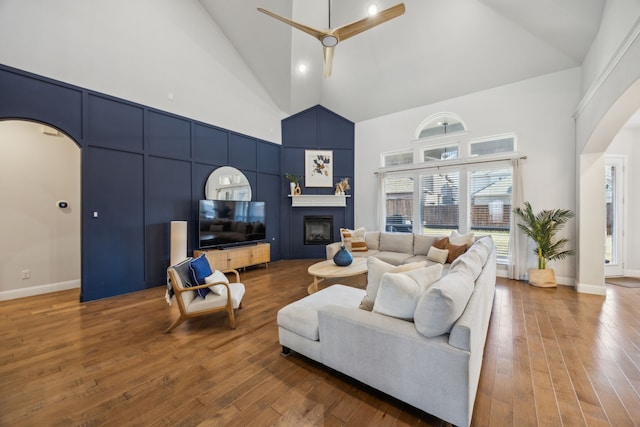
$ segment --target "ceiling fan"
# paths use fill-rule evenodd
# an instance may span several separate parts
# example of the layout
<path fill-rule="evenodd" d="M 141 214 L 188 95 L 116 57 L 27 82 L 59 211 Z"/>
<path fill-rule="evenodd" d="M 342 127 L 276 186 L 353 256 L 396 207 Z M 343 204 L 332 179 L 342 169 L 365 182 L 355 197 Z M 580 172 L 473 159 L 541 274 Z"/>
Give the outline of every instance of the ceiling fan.
<path fill-rule="evenodd" d="M 312 36 L 320 41 L 323 47 L 324 59 L 324 77 L 330 77 L 332 70 L 332 64 L 334 49 L 338 43 L 401 15 L 405 13 L 405 5 L 401 3 L 381 11 L 376 14 L 342 26 L 337 28 L 330 28 L 324 31 L 315 29 L 306 25 L 298 23 L 262 8 L 258 8 L 259 11 L 290 25 Z M 330 19 L 330 2 L 329 5 L 329 27 L 331 26 Z"/>

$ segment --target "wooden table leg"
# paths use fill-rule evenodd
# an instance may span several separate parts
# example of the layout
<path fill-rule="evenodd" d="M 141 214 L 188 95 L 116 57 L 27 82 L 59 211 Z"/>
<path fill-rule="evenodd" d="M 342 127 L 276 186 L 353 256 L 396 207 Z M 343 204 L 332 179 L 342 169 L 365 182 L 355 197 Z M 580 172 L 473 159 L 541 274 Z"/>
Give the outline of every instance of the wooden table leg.
<path fill-rule="evenodd" d="M 308 294 L 312 294 L 318 291 L 318 283 L 324 279 L 321 279 L 319 281 L 317 276 L 314 276 L 314 280 L 313 281 L 308 287 Z"/>

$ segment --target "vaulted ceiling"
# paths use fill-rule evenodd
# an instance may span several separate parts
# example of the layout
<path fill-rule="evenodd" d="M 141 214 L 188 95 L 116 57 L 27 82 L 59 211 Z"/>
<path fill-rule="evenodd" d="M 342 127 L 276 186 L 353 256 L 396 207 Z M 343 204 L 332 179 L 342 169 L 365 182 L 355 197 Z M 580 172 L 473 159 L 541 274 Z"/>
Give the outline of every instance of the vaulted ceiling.
<path fill-rule="evenodd" d="M 393 6 L 402 0 L 241 0 L 200 0 L 203 6 L 283 112 L 291 115 L 318 103 L 356 122 L 557 71 L 580 66 L 598 30 L 605 0 L 405 0 L 406 14 L 342 42 L 335 49 L 332 77 L 323 77 L 323 56 L 321 44 L 313 37 L 257 11 L 261 7 L 288 18 L 318 29 L 334 28 L 366 17 L 369 5 L 375 3 L 381 10 Z M 298 72 L 298 66 L 303 62 L 307 67 L 306 73 Z"/>

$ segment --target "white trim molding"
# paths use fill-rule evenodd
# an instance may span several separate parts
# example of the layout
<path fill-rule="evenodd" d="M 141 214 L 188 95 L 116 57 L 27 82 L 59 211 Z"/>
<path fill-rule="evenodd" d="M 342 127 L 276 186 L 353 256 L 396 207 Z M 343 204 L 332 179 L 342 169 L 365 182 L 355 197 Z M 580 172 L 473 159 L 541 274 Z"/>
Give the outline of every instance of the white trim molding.
<path fill-rule="evenodd" d="M 577 292 L 582 293 L 588 294 L 601 295 L 606 296 L 606 289 L 605 285 L 598 285 L 578 283 L 577 282 L 576 287 Z"/>
<path fill-rule="evenodd" d="M 78 278 L 77 280 L 74 280 L 42 285 L 25 288 L 8 290 L 0 292 L 0 301 L 11 300 L 26 297 L 40 295 L 65 290 L 80 288 L 81 282 Z"/>
<path fill-rule="evenodd" d="M 292 207 L 346 207 L 346 199 L 351 195 L 296 195 L 292 196 L 290 195 Z"/>

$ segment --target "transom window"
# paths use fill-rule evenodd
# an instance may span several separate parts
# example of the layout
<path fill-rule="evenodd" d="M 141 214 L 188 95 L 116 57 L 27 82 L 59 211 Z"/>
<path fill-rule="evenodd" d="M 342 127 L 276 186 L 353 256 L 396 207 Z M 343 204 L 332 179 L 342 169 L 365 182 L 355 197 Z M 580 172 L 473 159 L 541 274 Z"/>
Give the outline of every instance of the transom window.
<path fill-rule="evenodd" d="M 416 138 L 420 139 L 457 133 L 466 131 L 466 127 L 460 118 L 455 113 L 438 113 L 429 117 L 420 124 L 416 132 Z"/>

